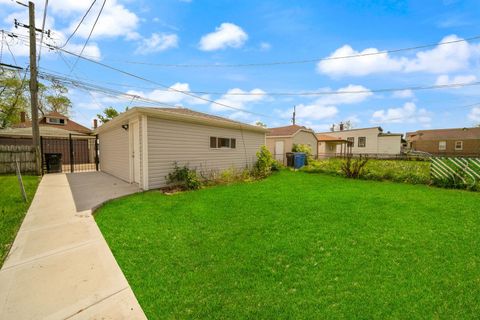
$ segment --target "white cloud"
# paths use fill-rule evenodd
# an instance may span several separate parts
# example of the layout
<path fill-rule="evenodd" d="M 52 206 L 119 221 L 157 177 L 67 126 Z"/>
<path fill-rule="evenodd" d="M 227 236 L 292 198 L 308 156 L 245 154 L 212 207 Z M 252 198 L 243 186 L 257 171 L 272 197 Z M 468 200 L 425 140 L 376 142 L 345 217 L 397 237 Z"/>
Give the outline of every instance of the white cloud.
<path fill-rule="evenodd" d="M 411 58 L 407 57 L 393 57 L 386 53 L 381 53 L 377 48 L 369 48 L 362 51 L 354 50 L 351 46 L 346 45 L 334 51 L 328 58 L 335 58 L 330 60 L 323 60 L 318 62 L 317 67 L 317 72 L 336 77 L 341 76 L 363 76 L 376 73 L 393 72 L 402 72 L 406 73 L 413 72 L 442 73 L 458 71 L 468 68 L 472 56 L 478 55 L 480 47 L 466 42 L 458 42 L 453 44 L 438 45 L 432 49 L 417 52 L 415 56 Z M 450 35 L 443 38 L 440 42 L 447 42 L 461 40 L 457 35 Z M 363 54 L 367 56 L 355 58 L 339 59 L 337 58 L 344 56 L 358 55 Z"/>
<path fill-rule="evenodd" d="M 248 38 L 247 33 L 240 27 L 232 23 L 222 23 L 214 32 L 204 35 L 201 39 L 199 44 L 199 48 L 204 51 L 212 51 L 222 49 L 229 47 L 236 48 L 242 47 Z"/>
<path fill-rule="evenodd" d="M 137 29 L 139 21 L 138 16 L 121 4 L 118 4 L 116 0 L 111 0 L 106 2 L 105 6 L 99 18 L 92 36 L 93 39 L 97 38 L 112 37 L 127 37 Z M 59 14 L 64 14 L 68 16 L 74 13 L 78 14 L 86 11 L 90 4 L 88 1 L 66 0 L 52 2 L 52 12 Z M 87 38 L 90 32 L 101 6 L 102 0 L 94 5 L 92 9 L 83 22 L 75 35 L 83 38 Z M 77 26 L 83 14 L 72 20 L 71 24 L 64 32 L 69 35 Z"/>
<path fill-rule="evenodd" d="M 178 45 L 178 37 L 176 34 L 158 33 L 153 33 L 150 38 L 144 38 L 139 45 L 135 51 L 136 54 L 146 54 L 159 52 L 164 51 L 171 48 L 176 48 Z"/>
<path fill-rule="evenodd" d="M 66 39 L 64 33 L 55 29 L 55 19 L 51 16 L 47 16 L 45 23 L 45 28 L 52 30 L 51 38 L 44 36 L 43 41 L 45 44 L 56 45 L 64 43 Z M 17 39 L 11 39 L 7 36 L 7 40 L 12 51 L 15 56 L 20 56 L 24 57 L 29 56 L 29 45 Z M 98 60 L 101 58 L 101 53 L 97 43 L 89 42 L 83 51 L 83 55 Z M 15 12 L 7 16 L 4 20 L 5 23 L 9 23 L 16 18 L 20 21 L 28 21 L 28 12 Z M 77 44 L 72 41 L 67 45 L 65 49 L 77 54 L 81 52 L 83 44 Z M 24 36 L 28 36 L 28 29 L 22 28 L 15 29 L 11 26 L 11 30 L 16 33 Z M 42 48 L 42 56 L 51 55 L 54 53 L 46 48 Z M 42 22 L 42 18 L 41 15 L 37 15 L 36 20 L 36 25 L 41 26 Z M 37 41 L 41 37 L 39 33 L 37 33 Z M 37 46 L 37 53 L 39 52 L 39 48 Z"/>
<path fill-rule="evenodd" d="M 464 69 L 469 65 L 469 60 L 473 52 L 476 51 L 476 47 L 466 42 L 458 42 L 453 44 L 440 45 L 430 50 L 422 51 L 418 52 L 415 59 L 407 60 L 405 67 L 405 72 L 411 72 L 420 71 L 432 73 L 440 73 L 451 72 Z M 462 40 L 454 34 L 443 38 L 440 42 L 448 42 Z"/>
<path fill-rule="evenodd" d="M 156 89 L 150 92 L 147 92 L 131 90 L 126 93 L 136 95 L 150 99 L 167 104 L 173 104 L 171 105 L 181 106 L 190 104 L 192 105 L 205 104 L 209 102 L 189 96 L 177 91 L 182 91 L 187 92 L 191 91 L 188 83 L 176 83 L 169 87 L 175 90 L 168 91 L 164 90 Z M 202 95 L 201 97 L 205 99 L 209 99 L 209 95 Z"/>
<path fill-rule="evenodd" d="M 458 75 L 450 78 L 448 75 L 442 75 L 438 76 L 436 81 L 435 84 L 438 85 L 443 85 L 462 84 L 468 84 L 477 81 L 477 77 L 474 75 Z"/>
<path fill-rule="evenodd" d="M 328 88 L 327 88 L 322 91 L 330 91 L 335 94 L 325 95 L 320 98 L 316 99 L 316 104 L 320 104 L 324 105 L 331 104 L 329 105 L 352 104 L 359 103 L 364 101 L 373 94 L 369 89 L 363 86 L 359 85 L 353 85 L 351 84 L 347 86 L 334 91 Z"/>
<path fill-rule="evenodd" d="M 226 94 L 222 95 L 221 99 L 215 100 L 218 103 L 223 104 L 234 107 L 240 109 L 247 109 L 247 105 L 251 103 L 256 103 L 267 98 L 264 91 L 258 88 L 256 88 L 250 91 L 245 91 L 241 89 L 237 88 L 232 89 L 228 90 Z M 218 111 L 231 110 L 231 108 L 226 107 L 216 104 L 211 103 L 211 109 L 214 111 Z M 242 94 L 244 93 L 250 93 L 255 95 L 231 95 L 234 94 Z"/>
<path fill-rule="evenodd" d="M 472 107 L 470 114 L 469 112 L 468 118 L 473 121 L 476 122 L 480 123 L 480 107 L 474 107 L 473 109 Z"/>
<path fill-rule="evenodd" d="M 333 93 L 330 95 L 325 95 L 309 103 L 296 105 L 296 116 L 302 123 L 306 123 L 310 120 L 321 120 L 333 118 L 337 115 L 339 111 L 337 107 L 339 105 L 356 104 L 364 101 L 374 94 L 369 89 L 360 85 L 353 85 L 352 84 L 334 91 L 329 88 L 323 88 L 322 91 Z M 292 115 L 292 109 L 282 111 L 277 111 L 278 115 L 284 118 L 290 118 Z"/>
<path fill-rule="evenodd" d="M 97 44 L 95 43 L 89 43 L 84 49 L 82 55 L 91 58 L 95 60 L 100 60 L 101 57 L 101 53 L 99 48 Z M 77 54 L 81 54 L 80 53 L 83 47 L 83 44 L 77 44 L 69 43 L 66 47 L 67 50 Z"/>
<path fill-rule="evenodd" d="M 271 44 L 267 42 L 261 42 L 260 45 L 260 51 L 269 51 L 271 48 Z"/>
<path fill-rule="evenodd" d="M 296 106 L 296 118 L 300 119 L 321 120 L 331 118 L 338 114 L 338 108 L 335 106 L 328 106 L 316 104 L 311 104 L 307 105 L 301 104 Z M 291 114 L 288 115 L 291 116 Z"/>
<path fill-rule="evenodd" d="M 425 109 L 418 109 L 415 104 L 411 102 L 406 102 L 403 107 L 395 108 L 390 108 L 386 110 L 379 110 L 375 111 L 372 115 L 371 122 L 376 124 L 389 123 L 415 123 L 430 124 L 431 119 L 430 113 Z"/>
<path fill-rule="evenodd" d="M 405 99 L 408 98 L 413 98 L 414 96 L 414 95 L 413 91 L 409 89 L 404 89 L 406 90 L 401 90 L 393 92 L 392 97 L 395 98 Z"/>
<path fill-rule="evenodd" d="M 391 58 L 387 53 L 377 54 L 379 50 L 375 48 L 368 48 L 362 51 L 357 51 L 348 45 L 344 45 L 344 46 L 334 51 L 328 58 L 334 58 L 331 60 L 322 60 L 317 65 L 317 72 L 333 76 L 351 75 L 352 76 L 363 76 L 373 73 L 395 71 L 400 71 L 403 65 L 403 61 Z M 359 55 L 360 54 L 376 54 L 374 55 L 369 55 L 357 58 L 339 59 L 334 59 L 339 57 L 355 55 Z"/>

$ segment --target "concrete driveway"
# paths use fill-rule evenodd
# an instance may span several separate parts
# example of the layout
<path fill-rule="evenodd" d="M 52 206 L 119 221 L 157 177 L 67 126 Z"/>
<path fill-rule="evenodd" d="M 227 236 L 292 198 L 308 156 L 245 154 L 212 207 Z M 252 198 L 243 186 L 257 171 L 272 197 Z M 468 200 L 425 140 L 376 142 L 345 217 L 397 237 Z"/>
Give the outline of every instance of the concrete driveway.
<path fill-rule="evenodd" d="M 137 185 L 127 183 L 106 173 L 100 172 L 85 172 L 81 173 L 74 173 L 66 174 L 69 185 L 77 211 L 94 210 L 106 201 L 141 191 Z"/>
<path fill-rule="evenodd" d="M 91 209 L 110 199 L 139 191 L 138 188 L 101 172 L 71 174 L 50 174 L 43 177 L 9 254 L 0 272 L 0 319 L 146 319 L 128 283 L 91 215 Z"/>

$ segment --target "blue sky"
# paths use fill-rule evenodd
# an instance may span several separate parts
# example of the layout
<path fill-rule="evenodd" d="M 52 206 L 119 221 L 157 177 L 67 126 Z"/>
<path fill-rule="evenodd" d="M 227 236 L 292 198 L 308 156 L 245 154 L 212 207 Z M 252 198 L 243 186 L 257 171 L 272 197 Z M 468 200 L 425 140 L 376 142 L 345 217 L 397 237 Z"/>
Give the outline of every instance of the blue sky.
<path fill-rule="evenodd" d="M 417 91 L 371 92 L 376 89 L 472 82 L 480 81 L 480 40 L 443 45 L 424 49 L 350 59 L 316 61 L 300 64 L 246 67 L 164 67 L 128 63 L 132 61 L 161 64 L 241 64 L 314 59 L 358 54 L 463 39 L 480 35 L 480 1 L 431 0 L 413 1 L 212 1 L 205 0 L 135 1 L 108 0 L 84 54 L 103 62 L 182 91 L 201 91 L 201 97 L 238 108 L 234 110 L 174 92 L 167 92 L 162 88 L 80 60 L 72 72 L 57 53 L 43 50 L 39 66 L 45 70 L 58 72 L 106 87 L 173 105 L 179 105 L 249 123 L 259 120 L 271 126 L 288 125 L 293 106 L 297 105 L 297 123 L 311 127 L 318 131 L 325 131 L 334 123 L 351 119 L 356 128 L 380 125 L 386 130 L 401 133 L 418 129 L 472 126 L 480 122 L 480 106 L 467 106 L 480 102 L 480 86 Z M 91 1 L 65 0 L 51 0 L 48 8 L 46 26 L 53 30 L 52 38 L 45 41 L 58 45 L 63 44 L 89 6 Z M 112 106 L 121 111 L 127 106 L 146 105 L 126 97 L 115 97 L 71 87 L 70 96 L 74 103 L 72 114 L 74 119 L 88 126 L 102 108 Z M 0 28 L 22 33 L 27 30 L 13 29 L 13 18 L 26 23 L 27 9 L 9 0 L 0 0 Z M 65 48 L 74 52 L 80 51 L 103 1 L 98 0 L 76 34 Z M 268 96 L 263 92 L 360 91 L 364 93 L 314 96 Z M 9 44 L 19 65 L 26 67 L 28 50 L 23 42 L 9 39 Z M 41 23 L 44 1 L 36 1 L 37 25 Z M 4 50 L 1 62 L 12 63 L 11 55 Z M 69 64 L 74 64 L 75 57 L 62 54 Z M 229 93 L 256 93 L 256 95 L 229 95 Z"/>

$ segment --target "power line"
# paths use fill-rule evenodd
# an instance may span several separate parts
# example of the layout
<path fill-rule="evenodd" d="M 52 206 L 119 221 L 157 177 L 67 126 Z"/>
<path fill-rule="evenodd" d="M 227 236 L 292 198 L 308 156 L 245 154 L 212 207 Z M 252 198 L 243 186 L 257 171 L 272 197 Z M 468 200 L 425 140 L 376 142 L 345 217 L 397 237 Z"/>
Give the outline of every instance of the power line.
<path fill-rule="evenodd" d="M 126 75 L 140 80 L 154 84 L 174 92 L 180 93 L 187 96 L 200 100 L 214 104 L 227 108 L 247 113 L 253 114 L 258 116 L 269 117 L 265 115 L 250 111 L 240 108 L 235 107 L 213 100 L 203 97 L 184 91 L 175 89 L 163 84 L 156 81 L 151 80 L 141 76 L 136 75 L 130 72 L 122 70 L 118 68 L 111 66 L 99 61 L 96 61 L 74 53 L 67 50 L 63 49 L 53 46 L 50 47 L 54 47 L 53 48 L 77 57 L 77 58 L 85 60 L 104 67 Z"/>
<path fill-rule="evenodd" d="M 364 53 L 349 55 L 318 58 L 314 58 L 299 60 L 275 61 L 271 62 L 251 63 L 227 64 L 167 64 L 136 61 L 124 61 L 125 63 L 132 64 L 145 65 L 161 67 L 199 68 L 221 68 L 225 67 L 229 68 L 240 67 L 260 67 L 265 66 L 288 65 L 312 63 L 323 61 L 347 59 L 380 55 L 423 49 L 432 47 L 476 40 L 480 39 L 480 35 L 479 35 L 468 38 L 427 44 L 410 47 L 378 51 L 379 52 Z"/>
<path fill-rule="evenodd" d="M 387 123 L 396 121 L 400 120 L 404 120 L 407 118 L 403 117 L 398 117 L 394 118 L 391 118 L 387 119 L 384 121 L 375 121 L 373 122 L 379 124 L 382 123 Z M 480 102 L 475 103 L 466 105 L 452 107 L 456 109 L 467 108 L 476 106 L 480 106 Z"/>
<path fill-rule="evenodd" d="M 64 48 L 68 43 L 70 40 L 76 33 L 86 17 L 89 13 L 92 8 L 96 2 L 96 0 L 94 0 L 89 7 L 83 16 L 74 30 L 70 35 L 62 46 L 60 46 L 60 48 Z"/>
<path fill-rule="evenodd" d="M 72 72 L 78 62 L 79 58 L 80 57 L 81 57 L 89 41 L 94 30 L 102 12 L 106 3 L 106 0 L 104 0 L 95 20 L 93 25 L 87 38 L 80 52 L 71 69 L 70 72 Z"/>
<path fill-rule="evenodd" d="M 39 65 L 39 64 L 41 57 L 42 44 L 43 42 L 45 25 L 47 12 L 48 4 L 48 0 L 45 0 L 44 10 L 43 15 L 42 29 L 40 43 L 39 51 L 38 56 L 37 64 Z"/>
<path fill-rule="evenodd" d="M 213 91 L 182 91 L 146 78 L 134 74 L 92 59 L 74 53 L 51 45 L 47 44 L 48 47 L 58 50 L 77 57 L 102 66 L 127 75 L 156 85 L 161 87 L 164 89 L 159 89 L 154 87 L 148 88 L 109 82 L 109 84 L 120 86 L 126 86 L 138 88 L 162 90 L 166 92 L 175 92 L 190 96 L 192 97 L 229 108 L 244 112 L 244 109 L 232 107 L 207 98 L 196 95 L 212 95 L 235 96 L 311 96 L 332 95 L 355 94 L 364 94 L 390 92 L 409 90 L 413 91 L 439 89 L 456 88 L 480 85 L 480 81 L 473 82 L 455 83 L 435 85 L 419 85 L 403 87 L 381 88 L 376 89 L 354 90 L 328 91 L 313 91 L 291 92 L 263 92 L 259 93 L 251 92 L 230 92 L 232 93 Z"/>

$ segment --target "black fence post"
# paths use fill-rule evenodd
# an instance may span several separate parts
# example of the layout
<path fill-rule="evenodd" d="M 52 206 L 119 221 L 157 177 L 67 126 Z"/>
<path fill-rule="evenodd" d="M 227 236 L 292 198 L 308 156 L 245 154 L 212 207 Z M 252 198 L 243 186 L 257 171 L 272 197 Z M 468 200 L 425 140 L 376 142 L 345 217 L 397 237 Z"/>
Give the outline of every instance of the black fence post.
<path fill-rule="evenodd" d="M 40 136 L 40 140 L 41 164 L 41 173 L 43 177 L 44 173 L 46 166 L 43 148 L 43 136 Z"/>
<path fill-rule="evenodd" d="M 72 134 L 69 134 L 69 139 L 70 163 L 70 172 L 73 173 L 74 171 L 74 154 L 73 145 Z"/>
<path fill-rule="evenodd" d="M 99 134 L 95 135 L 95 167 L 97 172 L 99 169 L 99 157 L 98 153 L 99 155 L 98 148 L 98 135 Z"/>

